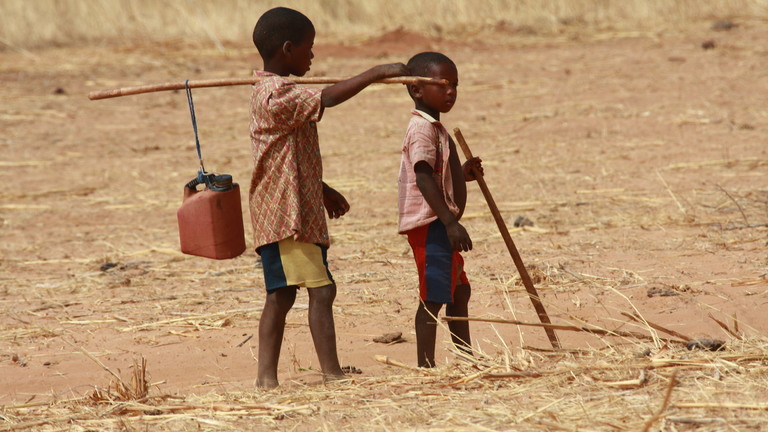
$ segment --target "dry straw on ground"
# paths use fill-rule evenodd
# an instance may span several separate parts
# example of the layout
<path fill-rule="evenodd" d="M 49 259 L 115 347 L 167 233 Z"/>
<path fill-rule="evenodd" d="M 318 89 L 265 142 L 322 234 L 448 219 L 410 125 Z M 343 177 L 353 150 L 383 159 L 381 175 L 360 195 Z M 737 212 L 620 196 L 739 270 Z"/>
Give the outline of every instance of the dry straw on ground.
<path fill-rule="evenodd" d="M 89 90 L 187 77 L 212 78 L 245 74 L 253 68 L 254 51 L 189 49 L 233 38 L 245 47 L 249 40 L 226 31 L 248 32 L 261 2 L 249 2 L 247 11 L 220 6 L 226 2 L 172 2 L 166 16 L 157 2 L 132 1 L 32 2 L 5 0 L 0 23 L 2 50 L 0 100 L 1 179 L 8 187 L 0 193 L 0 362 L 5 385 L 15 384 L 0 408 L 0 431 L 222 430 L 361 430 L 684 431 L 759 430 L 768 428 L 768 343 L 762 310 L 768 297 L 765 248 L 768 199 L 765 145 L 768 117 L 764 103 L 765 71 L 765 2 L 584 1 L 540 2 L 445 2 L 432 16 L 458 21 L 441 29 L 413 21 L 429 33 L 462 38 L 493 26 L 493 42 L 425 40 L 403 32 L 389 34 L 392 39 L 412 37 L 398 47 L 385 38 L 370 41 L 357 51 L 319 45 L 314 74 L 342 75 L 385 61 L 402 61 L 417 47 L 451 50 L 462 70 L 461 98 L 449 123 L 460 126 L 484 161 L 488 182 L 508 223 L 522 214 L 535 223 L 510 229 L 566 350 L 550 350 L 486 207 L 473 184 L 465 221 L 477 247 L 466 259 L 471 268 L 473 359 L 448 351 L 434 371 L 413 368 L 412 312 L 416 297 L 409 249 L 395 233 L 397 150 L 404 124 L 391 113 L 410 108 L 403 92 L 374 88 L 323 118 L 321 135 L 328 180 L 353 199 L 355 215 L 332 225 L 334 273 L 340 285 L 336 313 L 342 358 L 369 362 L 345 382 L 319 384 L 301 297 L 292 311 L 280 371 L 283 388 L 265 393 L 254 388 L 256 330 L 263 300 L 253 254 L 222 264 L 184 257 L 177 250 L 174 215 L 184 184 L 197 167 L 184 95 L 171 93 L 99 103 L 86 100 Z M 231 88 L 198 93 L 199 121 L 210 162 L 245 182 L 250 171 L 247 143 L 247 94 Z M 397 2 L 335 2 L 337 10 L 322 10 L 320 2 L 285 2 L 308 11 L 330 37 L 367 28 L 366 38 L 379 32 L 366 18 L 411 25 L 401 14 L 417 11 L 422 19 L 435 2 L 414 2 L 411 9 L 386 9 Z M 112 31 L 128 34 L 129 45 L 34 50 L 29 46 L 79 43 L 113 37 Z M 701 49 L 714 18 L 733 18 L 744 32 L 717 33 L 717 49 Z M 621 18 L 612 30 L 581 35 L 522 37 L 526 26 L 542 35 L 579 26 L 611 27 L 614 16 Z M 679 16 L 703 20 L 687 33 L 657 31 Z M 690 338 L 723 338 L 725 350 L 687 349 Z M 390 330 L 403 331 L 405 344 L 376 344 L 371 339 Z M 654 31 L 629 32 L 631 14 Z M 187 37 L 190 28 L 192 45 L 168 43 L 167 38 Z M 38 7 L 55 13 L 29 24 Z M 151 34 L 167 42 L 141 44 Z M 449 340 L 441 320 L 440 342 Z"/>
<path fill-rule="evenodd" d="M 130 385 L 114 381 L 105 388 L 97 388 L 87 397 L 3 407 L 1 430 L 59 430 L 73 424 L 88 430 L 185 430 L 191 427 L 207 430 L 235 430 L 244 428 L 273 427 L 303 430 L 302 424 L 311 420 L 314 429 L 358 430 L 362 427 L 384 430 L 415 430 L 437 425 L 455 430 L 689 430 L 763 429 L 768 426 L 768 341 L 763 339 L 729 340 L 725 352 L 689 351 L 677 345 L 657 345 L 625 338 L 624 342 L 614 339 L 599 350 L 554 351 L 525 349 L 514 352 L 500 346 L 496 353 L 481 353 L 435 370 L 419 370 L 383 356 L 380 360 L 393 367 L 385 377 L 351 377 L 347 380 L 332 384 L 266 392 L 216 393 L 187 397 L 164 394 L 148 386 L 146 376 L 152 368 L 144 362 L 135 363 Z"/>
<path fill-rule="evenodd" d="M 456 361 L 435 369 L 420 369 L 384 354 L 375 358 L 388 367 L 382 376 L 349 375 L 349 379 L 318 386 L 286 381 L 283 388 L 271 391 L 219 391 L 194 395 L 163 393 L 162 383 L 151 383 L 152 364 L 135 358 L 128 374 L 122 375 L 61 333 L 47 336 L 61 338 L 103 372 L 103 383 L 92 383 L 92 389 L 82 397 L 64 398 L 2 406 L 0 431 L 81 429 L 86 430 L 239 430 L 259 428 L 283 428 L 291 430 L 468 430 L 572 431 L 585 430 L 739 430 L 768 428 L 768 339 L 744 335 L 737 319 L 730 323 L 712 317 L 729 337 L 722 350 L 687 349 L 688 336 L 645 319 L 631 302 L 622 313 L 626 320 L 602 327 L 582 319 L 552 324 L 562 341 L 570 341 L 572 332 L 588 335 L 594 348 L 553 350 L 524 346 L 513 348 L 501 337 L 487 339 L 473 357 L 455 350 Z M 259 307 L 187 316 L 142 324 L 126 323 L 122 330 L 138 336 L 149 327 L 171 333 L 193 329 L 199 331 L 228 325 L 226 321 L 258 311 Z M 567 291 L 570 284 L 587 276 L 559 269 L 540 269 L 533 265 L 529 271 L 542 289 Z M 474 317 L 470 321 L 490 323 L 497 335 L 502 326 L 540 327 L 544 324 L 502 319 Z M 512 303 L 520 304 L 525 296 L 517 277 L 498 287 Z M 370 305 L 345 306 L 344 314 L 362 314 Z M 615 280 L 605 279 L 593 286 L 610 291 Z M 237 274 L 237 267 L 222 272 Z M 80 325 L 99 325 L 92 321 Z M 4 334 L 4 339 L 18 335 Z"/>

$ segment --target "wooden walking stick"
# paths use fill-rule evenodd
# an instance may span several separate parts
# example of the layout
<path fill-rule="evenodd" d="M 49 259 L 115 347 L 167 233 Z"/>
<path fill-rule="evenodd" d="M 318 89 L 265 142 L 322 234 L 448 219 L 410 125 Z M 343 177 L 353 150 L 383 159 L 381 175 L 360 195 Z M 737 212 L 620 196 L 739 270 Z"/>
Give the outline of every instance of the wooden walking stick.
<path fill-rule="evenodd" d="M 179 82 L 173 82 L 135 86 L 95 91 L 89 93 L 89 100 L 95 100 L 160 91 L 175 90 L 182 90 L 186 88 L 184 80 Z M 214 87 L 240 85 L 252 85 L 270 76 L 255 76 L 247 78 L 239 78 L 192 80 L 188 81 L 188 87 L 193 88 Z M 385 84 L 413 84 L 427 82 L 431 82 L 441 84 L 446 84 L 446 80 L 437 80 L 427 77 L 409 76 L 386 78 L 375 82 Z M 347 78 L 329 77 L 292 77 L 291 80 L 300 84 L 332 84 L 341 81 Z"/>
<path fill-rule="evenodd" d="M 511 256 L 517 268 L 524 286 L 531 300 L 540 320 L 544 324 L 552 324 L 545 309 L 514 243 L 484 179 L 482 173 L 473 169 L 473 173 L 490 209 Z M 472 153 L 461 132 L 458 128 L 454 128 L 454 133 L 464 153 L 467 160 L 473 158 Z M 554 349 L 559 349 L 561 346 L 553 328 L 545 326 L 545 331 Z"/>

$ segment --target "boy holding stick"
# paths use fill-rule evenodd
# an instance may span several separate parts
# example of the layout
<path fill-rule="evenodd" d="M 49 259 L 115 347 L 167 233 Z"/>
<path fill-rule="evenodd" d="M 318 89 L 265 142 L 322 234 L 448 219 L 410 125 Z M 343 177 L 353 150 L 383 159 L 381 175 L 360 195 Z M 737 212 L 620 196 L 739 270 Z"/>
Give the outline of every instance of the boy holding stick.
<path fill-rule="evenodd" d="M 424 83 L 408 85 L 408 91 L 415 104 L 403 144 L 399 181 L 399 233 L 406 235 L 413 251 L 419 277 L 420 300 L 415 319 L 417 346 L 417 362 L 419 367 L 435 367 L 436 316 L 445 303 L 447 316 L 467 317 L 471 289 L 463 268 L 463 260 L 459 252 L 472 250 L 472 242 L 466 230 L 459 222 L 466 204 L 466 181 L 474 180 L 472 167 L 482 172 L 481 160 L 475 157 L 461 166 L 454 141 L 440 122 L 440 114 L 449 112 L 457 99 L 458 72 L 454 62 L 441 53 L 423 52 L 412 57 L 407 65 L 412 74 L 446 80 L 447 86 Z M 469 326 L 467 321 L 449 321 L 448 325 L 454 345 L 467 354 L 472 354 Z"/>
<path fill-rule="evenodd" d="M 336 286 L 327 265 L 328 233 L 324 211 L 332 218 L 338 218 L 349 212 L 349 204 L 341 194 L 322 181 L 322 166 L 316 124 L 321 118 L 325 109 L 339 104 L 353 97 L 371 83 L 389 77 L 411 75 L 406 66 L 400 63 L 376 66 L 356 76 L 321 89 L 298 86 L 288 75 L 302 76 L 310 69 L 315 32 L 312 22 L 304 15 L 292 9 L 278 7 L 263 13 L 254 28 L 253 40 L 264 63 L 263 71 L 256 71 L 257 76 L 266 77 L 253 86 L 250 128 L 254 165 L 249 194 L 249 204 L 256 248 L 262 259 L 267 296 L 259 324 L 258 369 L 257 387 L 268 388 L 278 387 L 277 369 L 287 313 L 293 306 L 299 286 L 307 288 L 309 299 L 309 327 L 324 379 L 341 379 L 344 375 L 338 359 L 332 307 L 336 294 Z"/>

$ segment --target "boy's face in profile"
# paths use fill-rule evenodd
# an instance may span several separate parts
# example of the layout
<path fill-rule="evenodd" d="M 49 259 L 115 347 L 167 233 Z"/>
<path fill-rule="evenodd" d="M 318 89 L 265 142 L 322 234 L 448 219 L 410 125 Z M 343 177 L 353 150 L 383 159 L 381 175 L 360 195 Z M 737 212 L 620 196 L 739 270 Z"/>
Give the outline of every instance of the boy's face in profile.
<path fill-rule="evenodd" d="M 416 102 L 416 108 L 428 113 L 434 118 L 439 119 L 439 113 L 447 113 L 453 108 L 457 97 L 458 73 L 454 64 L 450 63 L 433 64 L 429 69 L 427 76 L 432 78 L 446 80 L 449 85 L 428 84 L 417 85 L 413 92 Z"/>
<path fill-rule="evenodd" d="M 290 74 L 297 76 L 304 76 L 310 69 L 311 61 L 314 57 L 312 50 L 314 43 L 315 33 L 314 29 L 310 29 L 299 43 L 291 44 L 290 58 L 289 62 Z"/>

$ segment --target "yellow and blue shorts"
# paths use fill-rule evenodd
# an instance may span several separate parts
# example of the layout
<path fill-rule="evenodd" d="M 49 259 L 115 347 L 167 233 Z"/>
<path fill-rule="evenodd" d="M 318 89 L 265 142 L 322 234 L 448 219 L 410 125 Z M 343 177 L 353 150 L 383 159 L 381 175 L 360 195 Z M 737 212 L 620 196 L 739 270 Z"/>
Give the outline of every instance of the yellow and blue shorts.
<path fill-rule="evenodd" d="M 309 288 L 323 287 L 334 283 L 327 262 L 327 247 L 316 244 L 295 241 L 292 237 L 276 242 L 262 246 L 257 250 L 261 256 L 265 282 L 267 292 L 273 292 L 280 288 L 288 286 L 295 286 Z"/>
<path fill-rule="evenodd" d="M 464 262 L 460 253 L 451 247 L 445 227 L 438 218 L 430 224 L 415 228 L 406 233 L 414 255 L 418 271 L 420 296 L 421 300 L 444 304 L 452 304 L 456 285 L 470 285 L 463 268 Z"/>

